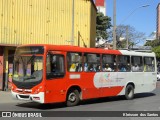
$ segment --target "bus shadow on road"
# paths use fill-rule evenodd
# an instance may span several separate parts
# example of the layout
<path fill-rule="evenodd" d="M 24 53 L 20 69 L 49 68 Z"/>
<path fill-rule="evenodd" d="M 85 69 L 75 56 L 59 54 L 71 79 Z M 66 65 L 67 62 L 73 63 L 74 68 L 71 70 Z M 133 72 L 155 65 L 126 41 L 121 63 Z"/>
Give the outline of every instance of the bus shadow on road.
<path fill-rule="evenodd" d="M 119 101 L 127 101 L 125 97 L 126 96 L 115 96 L 113 97 L 107 97 L 94 99 L 86 100 L 81 102 L 81 105 L 93 104 L 100 103 L 110 102 Z M 151 93 L 138 93 L 140 94 L 135 94 L 133 101 L 135 98 L 135 100 L 138 99 L 142 99 L 143 98 L 155 96 L 157 94 Z"/>
<path fill-rule="evenodd" d="M 135 94 L 135 98 L 134 96 L 135 99 L 140 98 L 142 98 L 154 96 L 157 94 L 154 93 L 138 93 L 140 94 Z"/>
<path fill-rule="evenodd" d="M 15 106 L 27 108 L 31 108 L 39 110 L 47 110 L 60 108 L 64 108 L 67 106 L 63 103 L 59 103 L 47 104 L 41 104 L 33 102 L 29 102 L 25 103 L 18 104 Z M 116 96 L 114 97 L 108 97 L 100 98 L 85 100 L 80 103 L 80 105 L 87 105 L 99 103 L 111 102 L 118 101 L 122 101 L 126 100 L 124 96 Z M 147 97 L 151 97 L 157 95 L 154 93 L 138 93 L 140 94 L 135 94 L 134 100 L 138 99 L 142 99 Z"/>

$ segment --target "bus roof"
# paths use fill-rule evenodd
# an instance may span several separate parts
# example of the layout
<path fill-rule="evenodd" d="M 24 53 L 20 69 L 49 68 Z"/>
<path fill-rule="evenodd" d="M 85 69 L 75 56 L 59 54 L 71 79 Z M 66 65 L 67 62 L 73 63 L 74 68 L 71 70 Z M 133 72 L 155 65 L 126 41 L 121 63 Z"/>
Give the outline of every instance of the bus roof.
<path fill-rule="evenodd" d="M 59 45 L 45 44 L 26 44 L 28 45 L 23 45 L 18 47 L 27 46 L 44 46 L 44 47 L 48 52 L 48 50 L 52 51 L 50 50 L 60 51 L 64 51 L 77 52 L 81 52 L 96 53 L 100 53 L 115 54 L 120 55 L 121 54 L 119 50 L 111 50 L 96 48 L 87 48 L 75 46 L 67 45 Z"/>
<path fill-rule="evenodd" d="M 18 47 L 27 46 L 44 46 L 44 48 L 48 51 L 65 51 L 76 52 L 80 52 L 95 53 L 103 53 L 108 54 L 123 55 L 133 55 L 137 56 L 135 55 L 140 56 L 155 56 L 155 53 L 153 52 L 137 52 L 132 50 L 128 51 L 130 50 L 112 50 L 97 48 L 87 48 L 75 46 L 67 45 L 60 45 L 44 44 L 29 44 L 25 45 L 22 45 Z"/>
<path fill-rule="evenodd" d="M 127 55 L 140 56 L 148 56 L 152 57 L 150 56 L 155 57 L 155 53 L 153 52 L 147 52 L 143 51 L 145 52 L 140 52 L 132 50 L 119 50 L 123 55 Z"/>

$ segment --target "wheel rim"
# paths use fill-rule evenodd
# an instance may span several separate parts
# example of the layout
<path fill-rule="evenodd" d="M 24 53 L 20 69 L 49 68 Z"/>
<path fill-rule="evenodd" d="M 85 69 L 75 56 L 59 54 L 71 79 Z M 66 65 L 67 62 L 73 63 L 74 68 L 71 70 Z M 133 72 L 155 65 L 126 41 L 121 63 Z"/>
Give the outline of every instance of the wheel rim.
<path fill-rule="evenodd" d="M 68 97 L 68 100 L 71 102 L 75 102 L 76 100 L 76 94 L 74 93 L 70 93 Z"/>

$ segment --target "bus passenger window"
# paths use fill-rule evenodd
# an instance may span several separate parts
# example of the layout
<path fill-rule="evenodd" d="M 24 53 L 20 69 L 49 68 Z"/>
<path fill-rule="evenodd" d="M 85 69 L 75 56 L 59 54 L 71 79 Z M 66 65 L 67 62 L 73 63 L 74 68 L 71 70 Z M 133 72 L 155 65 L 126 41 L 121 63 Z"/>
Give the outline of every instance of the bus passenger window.
<path fill-rule="evenodd" d="M 122 55 L 118 56 L 117 56 L 118 70 L 120 72 L 129 72 L 131 70 L 130 61 L 130 56 Z"/>
<path fill-rule="evenodd" d="M 143 70 L 143 66 L 142 57 L 140 56 L 132 56 L 131 59 L 132 67 L 132 71 L 135 72 L 142 72 Z"/>
<path fill-rule="evenodd" d="M 67 64 L 68 62 L 67 68 L 69 72 L 81 72 L 82 70 L 82 54 L 80 53 L 73 53 L 69 52 L 67 55 Z"/>
<path fill-rule="evenodd" d="M 59 54 L 53 55 L 54 54 L 51 54 L 47 55 L 47 61 L 46 66 L 47 72 L 47 76 L 48 80 L 50 78 L 56 78 L 63 77 L 65 73 L 64 66 L 64 56 Z"/>
<path fill-rule="evenodd" d="M 117 70 L 115 70 L 116 66 L 116 61 L 115 60 L 116 56 L 114 55 L 103 55 L 102 58 L 102 71 L 104 72 L 108 71 L 109 72 L 113 72 Z"/>
<path fill-rule="evenodd" d="M 88 53 L 84 54 L 84 71 L 87 72 L 99 72 L 100 70 L 100 55 L 96 54 L 86 54 Z"/>
<path fill-rule="evenodd" d="M 155 70 L 155 65 L 154 58 L 152 57 L 144 57 L 144 72 L 154 72 Z"/>

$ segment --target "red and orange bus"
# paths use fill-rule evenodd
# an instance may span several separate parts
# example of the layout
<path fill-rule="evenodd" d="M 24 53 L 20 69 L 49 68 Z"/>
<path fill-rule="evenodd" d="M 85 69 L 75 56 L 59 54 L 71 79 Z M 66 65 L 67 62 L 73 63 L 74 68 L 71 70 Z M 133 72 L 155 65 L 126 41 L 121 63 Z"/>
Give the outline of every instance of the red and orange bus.
<path fill-rule="evenodd" d="M 66 102 L 67 106 L 73 106 L 78 104 L 80 100 L 81 100 L 111 96 L 125 95 L 126 99 L 132 99 L 136 93 L 149 92 L 153 91 L 156 87 L 156 83 L 157 79 L 156 77 L 157 71 L 155 54 L 151 52 L 140 52 L 125 50 L 109 50 L 94 48 L 83 48 L 74 46 L 56 45 L 49 45 L 36 44 L 32 45 L 25 45 L 17 47 L 14 59 L 13 81 L 11 90 L 13 97 L 22 100 L 28 100 L 37 102 L 42 103 L 49 103 Z"/>

